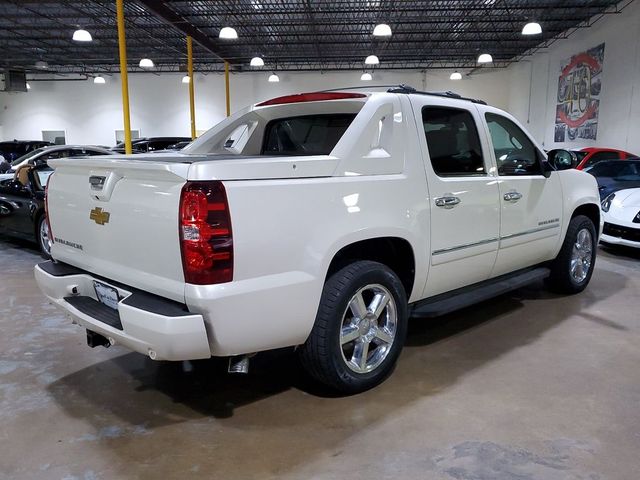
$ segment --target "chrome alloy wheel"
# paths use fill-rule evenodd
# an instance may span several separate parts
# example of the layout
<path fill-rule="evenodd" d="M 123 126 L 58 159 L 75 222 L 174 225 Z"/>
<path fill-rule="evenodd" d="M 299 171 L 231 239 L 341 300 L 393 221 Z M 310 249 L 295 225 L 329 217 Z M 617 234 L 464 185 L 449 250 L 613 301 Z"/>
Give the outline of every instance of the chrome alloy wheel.
<path fill-rule="evenodd" d="M 41 247 L 45 254 L 50 255 L 51 249 L 51 239 L 49 238 L 48 221 L 46 217 L 40 224 L 40 233 L 39 231 L 40 237 Z"/>
<path fill-rule="evenodd" d="M 395 301 L 391 293 L 384 286 L 377 284 L 370 284 L 358 290 L 351 299 L 342 318 L 340 340 L 342 356 L 349 368 L 356 373 L 368 373 L 380 366 L 390 352 L 396 335 L 397 325 L 397 309 Z"/>
<path fill-rule="evenodd" d="M 570 263 L 570 272 L 571 276 L 575 282 L 580 283 L 584 281 L 587 277 L 591 268 L 593 252 L 593 241 L 591 232 L 588 229 L 584 228 L 578 231 L 575 242 L 573 246 Z"/>

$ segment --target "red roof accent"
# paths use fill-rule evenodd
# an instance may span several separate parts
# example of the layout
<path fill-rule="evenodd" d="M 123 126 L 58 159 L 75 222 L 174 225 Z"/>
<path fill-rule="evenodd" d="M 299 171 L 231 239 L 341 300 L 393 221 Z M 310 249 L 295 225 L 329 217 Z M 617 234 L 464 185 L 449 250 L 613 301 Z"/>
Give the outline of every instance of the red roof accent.
<path fill-rule="evenodd" d="M 360 93 L 332 92 L 314 92 L 310 93 L 306 93 L 282 96 L 271 99 L 257 104 L 258 107 L 285 104 L 298 103 L 318 101 L 337 100 L 365 98 L 367 95 Z"/>

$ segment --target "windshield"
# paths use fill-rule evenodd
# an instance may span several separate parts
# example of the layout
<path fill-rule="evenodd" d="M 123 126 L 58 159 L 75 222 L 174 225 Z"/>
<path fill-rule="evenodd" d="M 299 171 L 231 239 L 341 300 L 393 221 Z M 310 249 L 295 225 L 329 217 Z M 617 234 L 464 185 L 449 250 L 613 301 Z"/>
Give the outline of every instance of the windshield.
<path fill-rule="evenodd" d="M 31 158 L 46 150 L 46 147 L 42 147 L 35 150 L 33 150 L 26 154 L 18 158 L 11 162 L 11 166 L 16 166 L 22 162 Z"/>
<path fill-rule="evenodd" d="M 640 180 L 640 162 L 624 160 L 626 161 L 602 162 L 592 167 L 589 171 L 589 173 L 597 177 L 606 177 L 618 180 Z"/>

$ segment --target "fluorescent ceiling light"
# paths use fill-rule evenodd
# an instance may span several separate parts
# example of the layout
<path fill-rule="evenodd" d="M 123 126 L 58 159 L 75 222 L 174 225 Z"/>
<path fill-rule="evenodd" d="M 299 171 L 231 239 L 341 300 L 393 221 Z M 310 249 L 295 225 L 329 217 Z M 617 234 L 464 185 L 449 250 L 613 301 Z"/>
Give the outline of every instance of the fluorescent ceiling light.
<path fill-rule="evenodd" d="M 274 73 L 269 76 L 268 81 L 273 83 L 275 82 L 279 82 L 280 80 L 278 75 Z"/>
<path fill-rule="evenodd" d="M 260 57 L 253 57 L 250 62 L 250 66 L 253 67 L 260 67 L 264 66 L 264 62 L 262 58 Z"/>
<path fill-rule="evenodd" d="M 95 84 L 105 84 L 106 82 L 105 78 L 101 76 L 95 76 L 93 82 Z"/>
<path fill-rule="evenodd" d="M 189 75 L 185 75 L 184 77 L 183 75 L 181 82 L 184 84 L 189 84 L 191 80 L 190 79 Z"/>
<path fill-rule="evenodd" d="M 379 60 L 377 56 L 375 55 L 369 55 L 365 60 L 365 64 L 372 65 L 374 65 L 379 64 Z"/>
<path fill-rule="evenodd" d="M 542 29 L 540 24 L 536 22 L 530 22 L 525 25 L 522 30 L 522 34 L 525 35 L 535 35 L 540 34 L 542 33 Z"/>
<path fill-rule="evenodd" d="M 366 73 L 366 72 L 362 74 L 360 78 L 361 81 L 370 81 L 372 80 L 372 76 L 370 73 Z"/>
<path fill-rule="evenodd" d="M 390 36 L 392 35 L 392 31 L 389 25 L 387 24 L 380 24 L 376 25 L 373 31 L 373 36 L 386 37 Z"/>
<path fill-rule="evenodd" d="M 31 89 L 31 87 L 29 83 L 26 83 L 26 89 L 29 90 Z"/>
<path fill-rule="evenodd" d="M 35 62 L 34 66 L 39 69 L 46 69 L 49 67 L 47 62 L 45 61 L 39 60 Z"/>
<path fill-rule="evenodd" d="M 86 30 L 82 29 L 78 29 L 74 31 L 72 38 L 74 41 L 83 42 L 90 42 L 93 40 L 91 34 Z"/>
<path fill-rule="evenodd" d="M 477 63 L 481 64 L 492 63 L 493 61 L 492 55 L 491 55 L 487 53 L 480 54 L 477 60 Z"/>
<path fill-rule="evenodd" d="M 450 75 L 450 80 L 462 80 L 462 74 L 458 72 L 455 72 Z"/>
<path fill-rule="evenodd" d="M 219 34 L 219 38 L 224 39 L 237 39 L 238 35 L 235 29 L 231 27 L 225 27 L 221 29 Z"/>
<path fill-rule="evenodd" d="M 139 63 L 139 67 L 148 69 L 154 67 L 154 62 L 150 59 L 146 58 L 142 58 Z"/>

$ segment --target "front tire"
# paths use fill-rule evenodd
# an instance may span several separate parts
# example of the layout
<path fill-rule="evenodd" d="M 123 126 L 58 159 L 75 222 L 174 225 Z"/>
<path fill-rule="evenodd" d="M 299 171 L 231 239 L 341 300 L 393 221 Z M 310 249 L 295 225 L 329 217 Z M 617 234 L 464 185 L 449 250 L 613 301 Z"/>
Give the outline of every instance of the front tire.
<path fill-rule="evenodd" d="M 41 254 L 43 258 L 47 259 L 51 259 L 51 240 L 49 237 L 49 230 L 46 215 L 42 214 L 39 218 L 37 223 L 36 232 L 36 237 Z"/>
<path fill-rule="evenodd" d="M 383 382 L 393 369 L 404 343 L 407 327 L 407 297 L 403 286 L 397 275 L 385 265 L 370 261 L 357 261 L 334 273 L 325 284 L 314 326 L 308 339 L 299 350 L 301 361 L 306 371 L 318 381 L 342 393 L 352 394 L 367 390 Z"/>
<path fill-rule="evenodd" d="M 570 220 L 565 239 L 559 254 L 553 263 L 548 283 L 551 290 L 559 293 L 572 294 L 578 293 L 584 290 L 590 281 L 595 264 L 596 256 L 596 246 L 597 233 L 593 222 L 587 216 L 579 215 Z"/>

